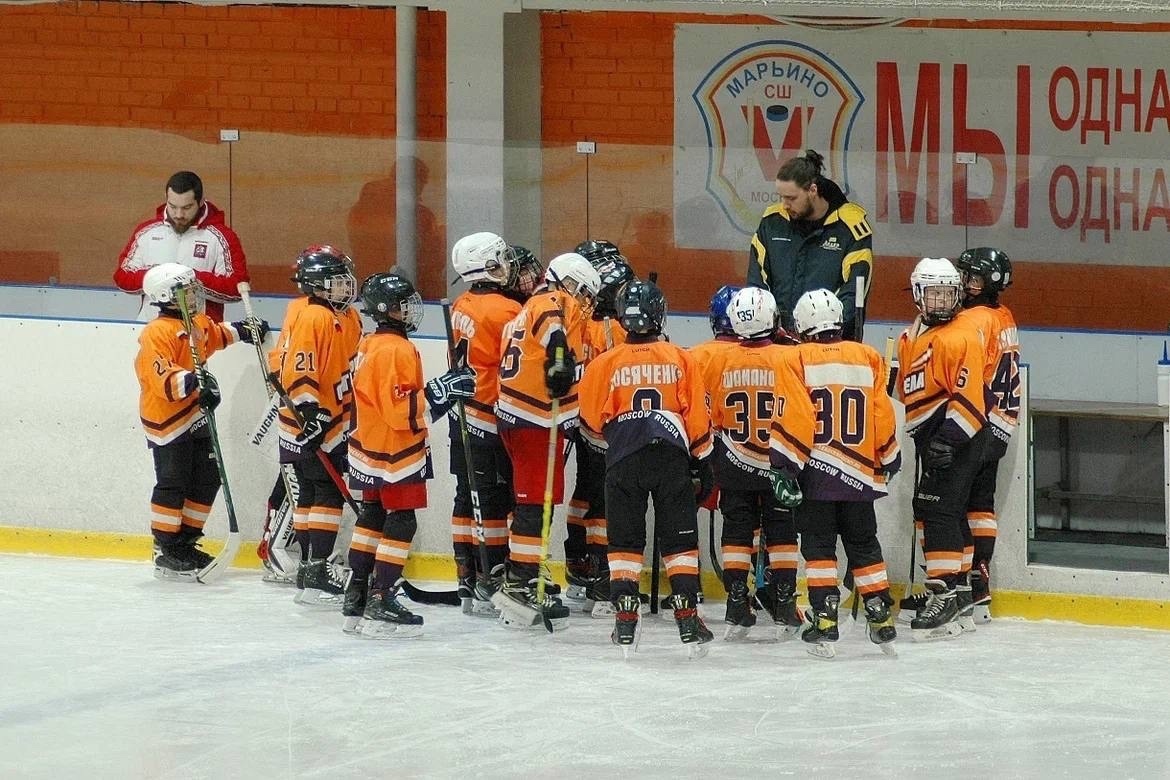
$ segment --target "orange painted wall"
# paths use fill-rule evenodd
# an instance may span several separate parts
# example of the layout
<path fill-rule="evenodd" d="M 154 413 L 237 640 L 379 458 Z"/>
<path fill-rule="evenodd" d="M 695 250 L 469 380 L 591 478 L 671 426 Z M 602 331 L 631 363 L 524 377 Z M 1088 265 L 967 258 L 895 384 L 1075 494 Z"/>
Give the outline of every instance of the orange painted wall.
<path fill-rule="evenodd" d="M 586 137 L 599 143 L 599 154 L 590 162 L 590 233 L 619 244 L 642 274 L 656 268 L 673 310 L 705 310 L 711 293 L 721 284 L 743 280 L 747 259 L 747 241 L 741 253 L 675 249 L 672 244 L 673 46 L 675 23 L 777 24 L 774 20 L 758 17 L 729 17 L 664 14 L 549 12 L 542 19 L 543 88 L 543 135 L 545 146 L 545 247 L 561 251 L 584 238 L 584 161 L 575 151 L 575 142 Z M 1165 301 L 1170 297 L 1170 269 L 1058 263 L 1055 258 L 1017 258 L 1015 282 L 1005 298 L 1023 326 L 1164 331 L 1170 318 Z M 906 321 L 913 313 L 907 279 L 916 259 L 880 255 L 881 224 L 877 226 L 876 272 L 870 299 L 871 318 Z M 1075 29 L 1164 30 L 1165 25 L 1111 25 L 999 21 L 978 23 L 915 21 L 915 26 Z"/>
<path fill-rule="evenodd" d="M 31 124 L 156 130 L 215 146 L 220 128 L 238 128 L 242 132 L 342 138 L 393 139 L 395 124 L 395 25 L 393 8 L 205 6 L 174 3 L 78 2 L 36 5 L 0 5 L 0 125 Z M 418 15 L 418 131 L 423 141 L 445 138 L 445 15 L 423 10 Z M 366 204 L 357 209 L 358 229 L 382 253 L 370 265 L 383 265 L 393 254 L 394 196 L 385 179 L 371 180 L 361 194 Z M 52 276 L 53 247 L 25 247 L 24 276 Z M 256 288 L 289 291 L 285 267 L 267 268 L 253 259 Z M 445 168 L 440 144 L 424 144 L 431 171 Z M 113 257 L 104 278 L 61 278 L 66 283 L 109 284 Z M 442 268 L 420 280 L 425 288 L 442 279 Z M 109 226 L 125 240 L 134 223 Z M 138 204 L 142 219 L 150 213 L 157 201 Z M 441 175 L 429 177 L 430 187 L 442 187 Z M 44 161 L 19 160 L 34 170 Z M 79 183 L 86 188 L 89 172 L 81 170 Z M 272 214 L 273 221 L 287 222 L 288 214 Z M 150 150 L 132 149 L 127 154 L 146 156 Z M 430 214 L 430 232 L 442 220 Z M 260 258 L 243 236 L 248 255 Z M 223 201 L 222 193 L 208 192 L 212 200 Z M 14 278 L 0 267 L 0 279 Z M 0 236 L 2 252 L 10 239 Z"/>

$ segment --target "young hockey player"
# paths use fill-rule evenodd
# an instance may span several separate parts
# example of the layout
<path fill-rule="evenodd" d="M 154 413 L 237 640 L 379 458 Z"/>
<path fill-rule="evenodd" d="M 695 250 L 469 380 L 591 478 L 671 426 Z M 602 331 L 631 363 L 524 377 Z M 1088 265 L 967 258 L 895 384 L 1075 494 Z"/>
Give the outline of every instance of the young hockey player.
<path fill-rule="evenodd" d="M 458 414 L 450 414 L 451 473 L 457 478 L 452 517 L 452 538 L 463 613 L 492 617 L 499 616 L 490 599 L 502 578 L 502 569 L 507 553 L 507 519 L 514 506 L 512 465 L 498 433 L 495 409 L 499 394 L 498 376 L 504 328 L 522 309 L 516 289 L 521 268 L 516 254 L 497 234 L 480 231 L 462 238 L 452 248 L 452 266 L 461 279 L 470 284 L 470 289 L 456 298 L 451 308 L 454 363 L 468 366 L 477 378 L 475 396 L 464 403 L 464 413 L 487 554 L 487 572 L 481 569 L 471 483 Z M 490 577 L 499 568 L 494 583 Z"/>
<path fill-rule="evenodd" d="M 424 385 L 421 355 L 407 337 L 416 330 L 423 317 L 422 300 L 409 280 L 395 273 L 379 273 L 367 278 L 361 289 L 362 311 L 377 325 L 374 332 L 363 337 L 358 348 L 353 377 L 353 426 L 348 448 L 350 486 L 372 500 L 365 501 L 355 526 L 348 553 L 352 576 L 346 587 L 343 609 L 344 631 L 375 639 L 411 637 L 422 632 L 423 618 L 411 612 L 396 599 L 417 525 L 416 510 L 427 506 L 426 481 L 433 476 L 424 409 L 429 408 L 432 420 L 444 415 L 455 400 L 468 401 L 475 393 L 475 375 L 469 367 L 457 367 Z"/>
<path fill-rule="evenodd" d="M 505 327 L 503 353 L 499 367 L 499 396 L 496 407 L 497 427 L 513 466 L 515 505 L 509 536 L 509 553 L 504 584 L 491 598 L 505 626 L 524 628 L 547 622 L 555 629 L 567 626 L 568 609 L 537 581 L 546 574 L 540 571 L 546 480 L 551 468 L 553 476 L 551 501 L 554 506 L 563 500 L 563 465 L 559 456 L 564 450 L 564 432 L 577 424 L 576 361 L 583 352 L 583 330 L 601 284 L 597 272 L 585 258 L 572 252 L 554 257 L 545 273 L 545 283 L 524 305 L 518 315 Z M 546 596 L 538 598 L 543 587 Z"/>
<path fill-rule="evenodd" d="M 191 338 L 202 359 L 237 341 L 251 342 L 251 331 L 240 322 L 229 325 L 215 323 L 202 311 L 202 288 L 192 268 L 176 263 L 161 263 L 145 271 L 141 286 L 148 303 L 158 309 L 158 316 L 142 327 L 135 367 L 141 390 L 139 406 L 140 417 L 154 462 L 156 482 L 151 499 L 154 575 L 158 578 L 180 578 L 194 581 L 197 573 L 214 559 L 196 545 L 220 486 L 207 418 L 221 401 L 215 378 L 205 370 L 197 377 L 191 350 Z M 191 312 L 195 333 L 187 333 L 178 306 L 179 291 L 198 310 Z M 260 336 L 268 332 L 268 323 L 261 321 Z"/>
<path fill-rule="evenodd" d="M 576 452 L 576 484 L 568 506 L 567 534 L 565 543 L 567 590 L 567 599 L 585 602 L 586 609 L 597 617 L 612 615 L 609 590 L 610 573 L 608 567 L 604 489 L 605 469 L 604 441 L 589 437 L 586 429 L 578 428 Z M 615 245 L 604 241 L 588 241 L 578 245 L 578 252 L 592 263 L 599 273 L 601 286 L 590 320 L 586 324 L 584 337 L 582 367 L 586 368 L 591 360 L 625 341 L 626 335 L 618 320 L 617 303 L 635 277 L 634 272 Z"/>
<path fill-rule="evenodd" d="M 673 595 L 674 613 L 680 635 L 693 658 L 704 653 L 698 646 L 714 639 L 697 612 L 698 573 L 697 503 L 693 478 L 700 481 L 700 501 L 713 489 L 711 432 L 703 383 L 695 363 L 686 351 L 660 339 L 666 314 L 666 301 L 661 291 L 650 282 L 633 282 L 618 309 L 628 341 L 596 358 L 586 371 L 580 387 L 582 424 L 606 441 L 606 495 L 612 599 L 617 613 L 611 640 L 625 649 L 635 643 L 639 618 L 639 584 L 646 541 L 647 499 L 653 498 L 655 525 Z"/>
<path fill-rule="evenodd" d="M 353 261 L 334 246 L 310 246 L 298 255 L 293 280 L 305 298 L 290 302 L 278 346 L 280 359 L 279 382 L 295 405 L 297 415 L 284 408 L 280 414 L 280 463 L 293 463 L 300 491 L 293 521 L 303 560 L 297 574 L 298 593 L 295 599 L 300 604 L 332 606 L 339 604 L 344 582 L 343 568 L 330 560 L 339 528 L 343 503 L 342 493 L 317 453 L 324 453 L 338 474 L 346 473 L 346 445 L 352 403 L 351 366 L 362 331 L 360 315 L 350 307 L 358 294 Z"/>
<path fill-rule="evenodd" d="M 770 484 L 769 439 L 775 399 L 776 372 L 786 348 L 772 342 L 777 322 L 776 302 L 769 291 L 749 286 L 734 293 L 724 313 L 738 341 L 716 352 L 708 352 L 700 365 L 709 400 L 715 443 L 714 471 L 723 523 L 721 543 L 723 583 L 728 594 L 725 615 L 726 639 L 743 638 L 757 621 L 747 583 L 761 531 L 766 545 L 767 586 L 757 582 L 763 604 L 767 605 L 784 638 L 790 637 L 801 624 L 796 608 L 797 547 L 796 530 L 791 510 L 776 504 Z"/>
<path fill-rule="evenodd" d="M 983 381 L 990 401 L 985 458 L 975 477 L 967 507 L 967 520 L 973 539 L 973 558 L 971 565 L 972 624 L 990 622 L 990 564 L 994 550 L 997 530 L 995 499 L 998 467 L 1018 423 L 1020 400 L 1020 349 L 1017 326 L 1011 311 L 999 301 L 1000 293 L 1012 284 L 1010 259 L 1003 251 L 986 246 L 963 251 L 955 262 L 964 282 L 963 310 L 955 318 L 973 327 L 981 334 L 985 350 Z"/>
<path fill-rule="evenodd" d="M 971 487 L 984 462 L 986 411 L 988 407 L 983 384 L 984 350 L 978 331 L 954 319 L 961 305 L 963 285 L 958 271 L 947 258 L 922 258 L 911 274 L 911 290 L 919 315 L 900 338 L 898 348 L 900 372 L 899 395 L 906 408 L 906 430 L 914 440 L 920 469 L 913 502 L 914 520 L 922 525 L 926 572 L 927 601 L 910 624 L 916 639 L 926 641 L 957 636 L 962 630 L 956 618 L 971 602 L 970 586 L 963 568 L 965 541 L 970 533 L 966 517 Z"/>
<path fill-rule="evenodd" d="M 823 288 L 802 294 L 793 310 L 795 327 L 804 343 L 784 350 L 776 381 L 776 410 L 771 430 L 771 461 L 777 500 L 793 506 L 804 559 L 811 607 L 801 639 L 815 646 L 809 652 L 827 657 L 835 655 L 831 643 L 838 641 L 838 584 L 837 537 L 842 541 L 857 590 L 864 602 L 870 640 L 890 653 L 896 636 L 887 573 L 878 539 L 874 501 L 887 494 L 886 482 L 901 466 L 893 405 L 886 392 L 887 372 L 880 355 L 868 345 L 843 339 L 843 306 L 835 294 Z"/>

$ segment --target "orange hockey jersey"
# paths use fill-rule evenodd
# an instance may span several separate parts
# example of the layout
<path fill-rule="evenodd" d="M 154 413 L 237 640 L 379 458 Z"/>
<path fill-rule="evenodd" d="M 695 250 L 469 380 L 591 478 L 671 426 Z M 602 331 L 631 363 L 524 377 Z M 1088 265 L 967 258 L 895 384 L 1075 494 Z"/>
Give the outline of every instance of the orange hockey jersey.
<path fill-rule="evenodd" d="M 359 313 L 351 307 L 337 313 L 328 305 L 311 301 L 285 321 L 278 347 L 281 359 L 279 378 L 294 404 L 313 402 L 331 417 L 320 449 L 329 453 L 343 442 L 349 430 L 352 401 L 351 365 L 361 336 L 361 322 Z M 280 414 L 280 458 L 282 463 L 298 461 L 302 454 L 298 440 L 300 429 L 290 411 L 282 408 Z"/>
<path fill-rule="evenodd" d="M 163 313 L 144 326 L 139 337 L 140 348 L 135 361 L 135 369 L 141 389 L 139 407 L 140 417 L 149 446 L 162 446 L 199 432 L 206 427 L 206 420 L 198 401 L 198 391 L 186 394 L 188 378 L 194 370 L 187 332 L 181 319 L 176 315 Z M 204 361 L 213 353 L 238 340 L 238 334 L 231 326 L 214 322 L 204 313 L 196 313 L 192 320 L 200 356 Z"/>
<path fill-rule="evenodd" d="M 520 313 L 521 304 L 497 290 L 473 288 L 459 296 L 452 306 L 451 314 L 456 365 L 466 362 L 476 375 L 476 389 L 474 398 L 464 402 L 468 433 L 482 439 L 498 437 L 495 405 L 499 396 L 499 370 L 503 349 L 502 341 L 507 324 Z M 458 437 L 457 410 L 453 407 L 449 412 L 452 434 Z"/>
<path fill-rule="evenodd" d="M 798 474 L 806 498 L 823 501 L 871 501 L 887 494 L 883 469 L 896 469 L 901 465 L 893 404 L 886 392 L 886 371 L 881 356 L 870 346 L 848 340 L 829 343 L 813 342 L 782 348 L 783 360 L 777 372 L 776 410 L 771 429 L 771 465 L 780 470 Z"/>
<path fill-rule="evenodd" d="M 387 484 L 429 479 L 433 475 L 424 413 L 426 408 L 422 362 L 417 348 L 401 333 L 390 330 L 380 330 L 364 337 L 359 345 L 353 377 L 353 428 L 349 442 L 348 454 L 350 486 L 355 489 L 376 490 Z"/>
<path fill-rule="evenodd" d="M 573 297 L 562 291 L 539 292 L 525 303 L 520 312 L 504 329 L 503 352 L 499 367 L 499 396 L 496 409 L 498 427 L 551 427 L 551 399 L 545 384 L 546 349 L 552 333 L 559 330 L 565 332 L 568 346 L 579 362 L 584 352 L 583 338 L 585 322 L 581 307 Z M 578 394 L 575 386 L 567 395 L 560 399 L 557 424 L 563 428 L 575 428 L 578 414 Z"/>
<path fill-rule="evenodd" d="M 701 370 L 709 401 L 716 456 L 714 464 L 717 483 L 722 487 L 738 489 L 767 489 L 769 485 L 769 439 L 775 403 L 776 373 L 787 347 L 778 346 L 770 341 L 758 340 L 747 342 L 716 342 L 726 346 L 703 350 Z"/>
<path fill-rule="evenodd" d="M 953 444 L 962 444 L 974 437 L 986 424 L 986 411 L 989 406 L 983 383 L 984 349 L 978 332 L 962 321 L 954 321 L 938 326 L 926 327 L 919 317 L 899 338 L 898 351 L 900 371 L 899 396 L 905 406 L 905 430 L 922 446 L 936 435 Z"/>
<path fill-rule="evenodd" d="M 984 367 L 983 380 L 989 401 L 988 416 L 989 431 L 1005 449 L 1018 424 L 1020 401 L 1020 349 L 1017 326 L 1013 316 L 1006 306 L 1001 304 L 996 306 L 977 306 L 961 311 L 956 319 L 976 329 L 981 335 L 984 345 Z"/>
<path fill-rule="evenodd" d="M 606 466 L 611 466 L 644 447 L 654 438 L 669 441 L 697 458 L 707 457 L 712 451 L 712 438 L 703 382 L 696 364 L 686 351 L 668 342 L 626 343 L 595 358 L 586 369 L 579 387 L 582 424 L 595 436 L 599 434 L 606 441 Z"/>
<path fill-rule="evenodd" d="M 626 342 L 627 335 L 625 330 L 615 318 L 607 317 L 600 320 L 592 318 L 585 323 L 583 348 L 584 354 L 582 370 L 595 358 L 614 347 Z M 594 451 L 598 453 L 604 453 L 606 446 L 604 440 L 600 435 L 581 427 L 579 431 L 582 441 Z"/>

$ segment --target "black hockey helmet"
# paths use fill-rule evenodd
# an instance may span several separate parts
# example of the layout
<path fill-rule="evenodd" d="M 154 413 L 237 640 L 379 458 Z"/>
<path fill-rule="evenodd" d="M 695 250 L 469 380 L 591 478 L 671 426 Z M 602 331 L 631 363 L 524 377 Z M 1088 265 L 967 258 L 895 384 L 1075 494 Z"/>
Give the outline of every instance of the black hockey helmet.
<path fill-rule="evenodd" d="M 607 260 L 619 259 L 623 262 L 628 262 L 617 246 L 610 241 L 589 239 L 578 244 L 574 252 L 584 257 L 597 268 Z"/>
<path fill-rule="evenodd" d="M 531 296 L 543 281 L 545 272 L 544 266 L 531 250 L 519 245 L 510 245 L 510 249 L 513 271 L 513 289 L 526 299 Z"/>
<path fill-rule="evenodd" d="M 666 298 L 660 289 L 652 282 L 635 280 L 627 288 L 619 307 L 619 322 L 628 333 L 642 335 L 657 335 L 661 333 L 667 311 Z"/>
<path fill-rule="evenodd" d="M 978 247 L 966 250 L 958 256 L 954 264 L 964 275 L 964 285 L 967 281 L 967 276 L 979 276 L 983 281 L 982 293 L 995 296 L 1012 284 L 1011 276 L 1012 270 L 1010 260 L 1004 251 L 988 247 Z"/>
<path fill-rule="evenodd" d="M 424 312 L 421 297 L 411 282 L 405 277 L 393 272 L 384 272 L 371 275 L 363 282 L 361 290 L 362 312 L 371 318 L 377 324 L 400 322 L 404 324 L 407 333 L 415 332 L 422 320 Z"/>
<path fill-rule="evenodd" d="M 294 274 L 291 279 L 303 294 L 318 297 L 327 301 L 336 310 L 341 310 L 352 304 L 357 296 L 357 284 L 353 260 L 342 251 L 330 245 L 313 245 L 302 251 L 296 259 Z"/>
<path fill-rule="evenodd" d="M 624 259 L 610 258 L 597 267 L 601 281 L 601 285 L 597 298 L 593 314 L 594 318 L 607 317 L 618 318 L 617 306 L 623 298 L 629 284 L 636 280 L 636 276 L 633 270 Z"/>

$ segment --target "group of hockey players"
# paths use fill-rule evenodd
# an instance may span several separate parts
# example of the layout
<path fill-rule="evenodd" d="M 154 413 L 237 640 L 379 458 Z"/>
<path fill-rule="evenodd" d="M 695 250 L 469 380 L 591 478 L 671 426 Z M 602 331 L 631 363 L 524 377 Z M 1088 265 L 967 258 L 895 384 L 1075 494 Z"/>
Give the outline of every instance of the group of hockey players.
<path fill-rule="evenodd" d="M 1011 282 L 1011 263 L 999 249 L 968 249 L 955 261 L 925 257 L 910 276 L 918 316 L 897 344 L 899 376 L 875 349 L 844 337 L 862 333 L 861 323 L 846 323 L 835 291 L 809 290 L 794 305 L 792 333 L 781 328 L 775 298 L 761 287 L 722 287 L 711 300 L 712 339 L 688 350 L 670 343 L 664 332 L 668 302 L 653 281 L 642 280 L 612 242 L 589 240 L 543 266 L 531 252 L 487 232 L 468 235 L 453 246 L 452 265 L 468 289 L 444 310 L 450 369 L 428 381 L 411 335 L 422 320 L 423 304 L 410 279 L 392 271 L 374 274 L 359 285 L 351 258 L 332 246 L 310 246 L 298 256 L 292 280 L 303 295 L 292 302 L 264 367 L 278 414 L 280 469 L 261 546 L 269 580 L 295 585 L 297 603 L 341 609 L 344 631 L 371 639 L 420 634 L 424 619 L 402 604 L 403 574 L 432 471 L 427 425 L 448 416 L 455 491 L 451 522 L 458 599 L 467 615 L 495 618 L 508 627 L 563 629 L 573 604 L 614 621 L 612 641 L 627 650 L 637 642 L 646 596 L 641 591 L 648 522 L 671 590 L 669 601 L 682 641 L 694 656 L 714 637 L 700 616 L 699 506 L 721 510 L 720 556 L 711 556 L 727 593 L 725 638 L 741 638 L 766 614 L 781 639 L 799 635 L 814 654 L 832 657 L 843 584 L 851 588 L 872 642 L 892 652 L 896 620 L 873 507 L 901 466 L 892 395 L 904 404 L 917 459 L 913 511 L 925 559 L 925 593 L 908 595 L 900 606 L 918 640 L 955 637 L 989 615 L 996 468 L 1017 421 L 1019 348 L 1014 321 L 997 297 Z M 151 498 L 155 576 L 195 580 L 213 559 L 196 545 L 221 482 L 206 424 L 221 396 L 204 362 L 211 353 L 235 342 L 261 343 L 270 326 L 257 318 L 217 324 L 199 310 L 199 285 L 190 268 L 167 262 L 147 271 L 142 291 L 160 315 L 143 328 L 136 368 L 142 389 L 140 409 L 158 480 Z M 564 501 L 565 462 L 574 453 L 577 479 L 568 505 L 564 594 L 546 572 L 553 509 Z M 335 550 L 345 504 L 357 511 L 348 551 Z M 805 561 L 808 610 L 796 608 L 799 558 Z M 838 583 L 837 538 L 847 557 L 845 583 Z M 356 302 L 375 327 L 364 335 Z"/>

